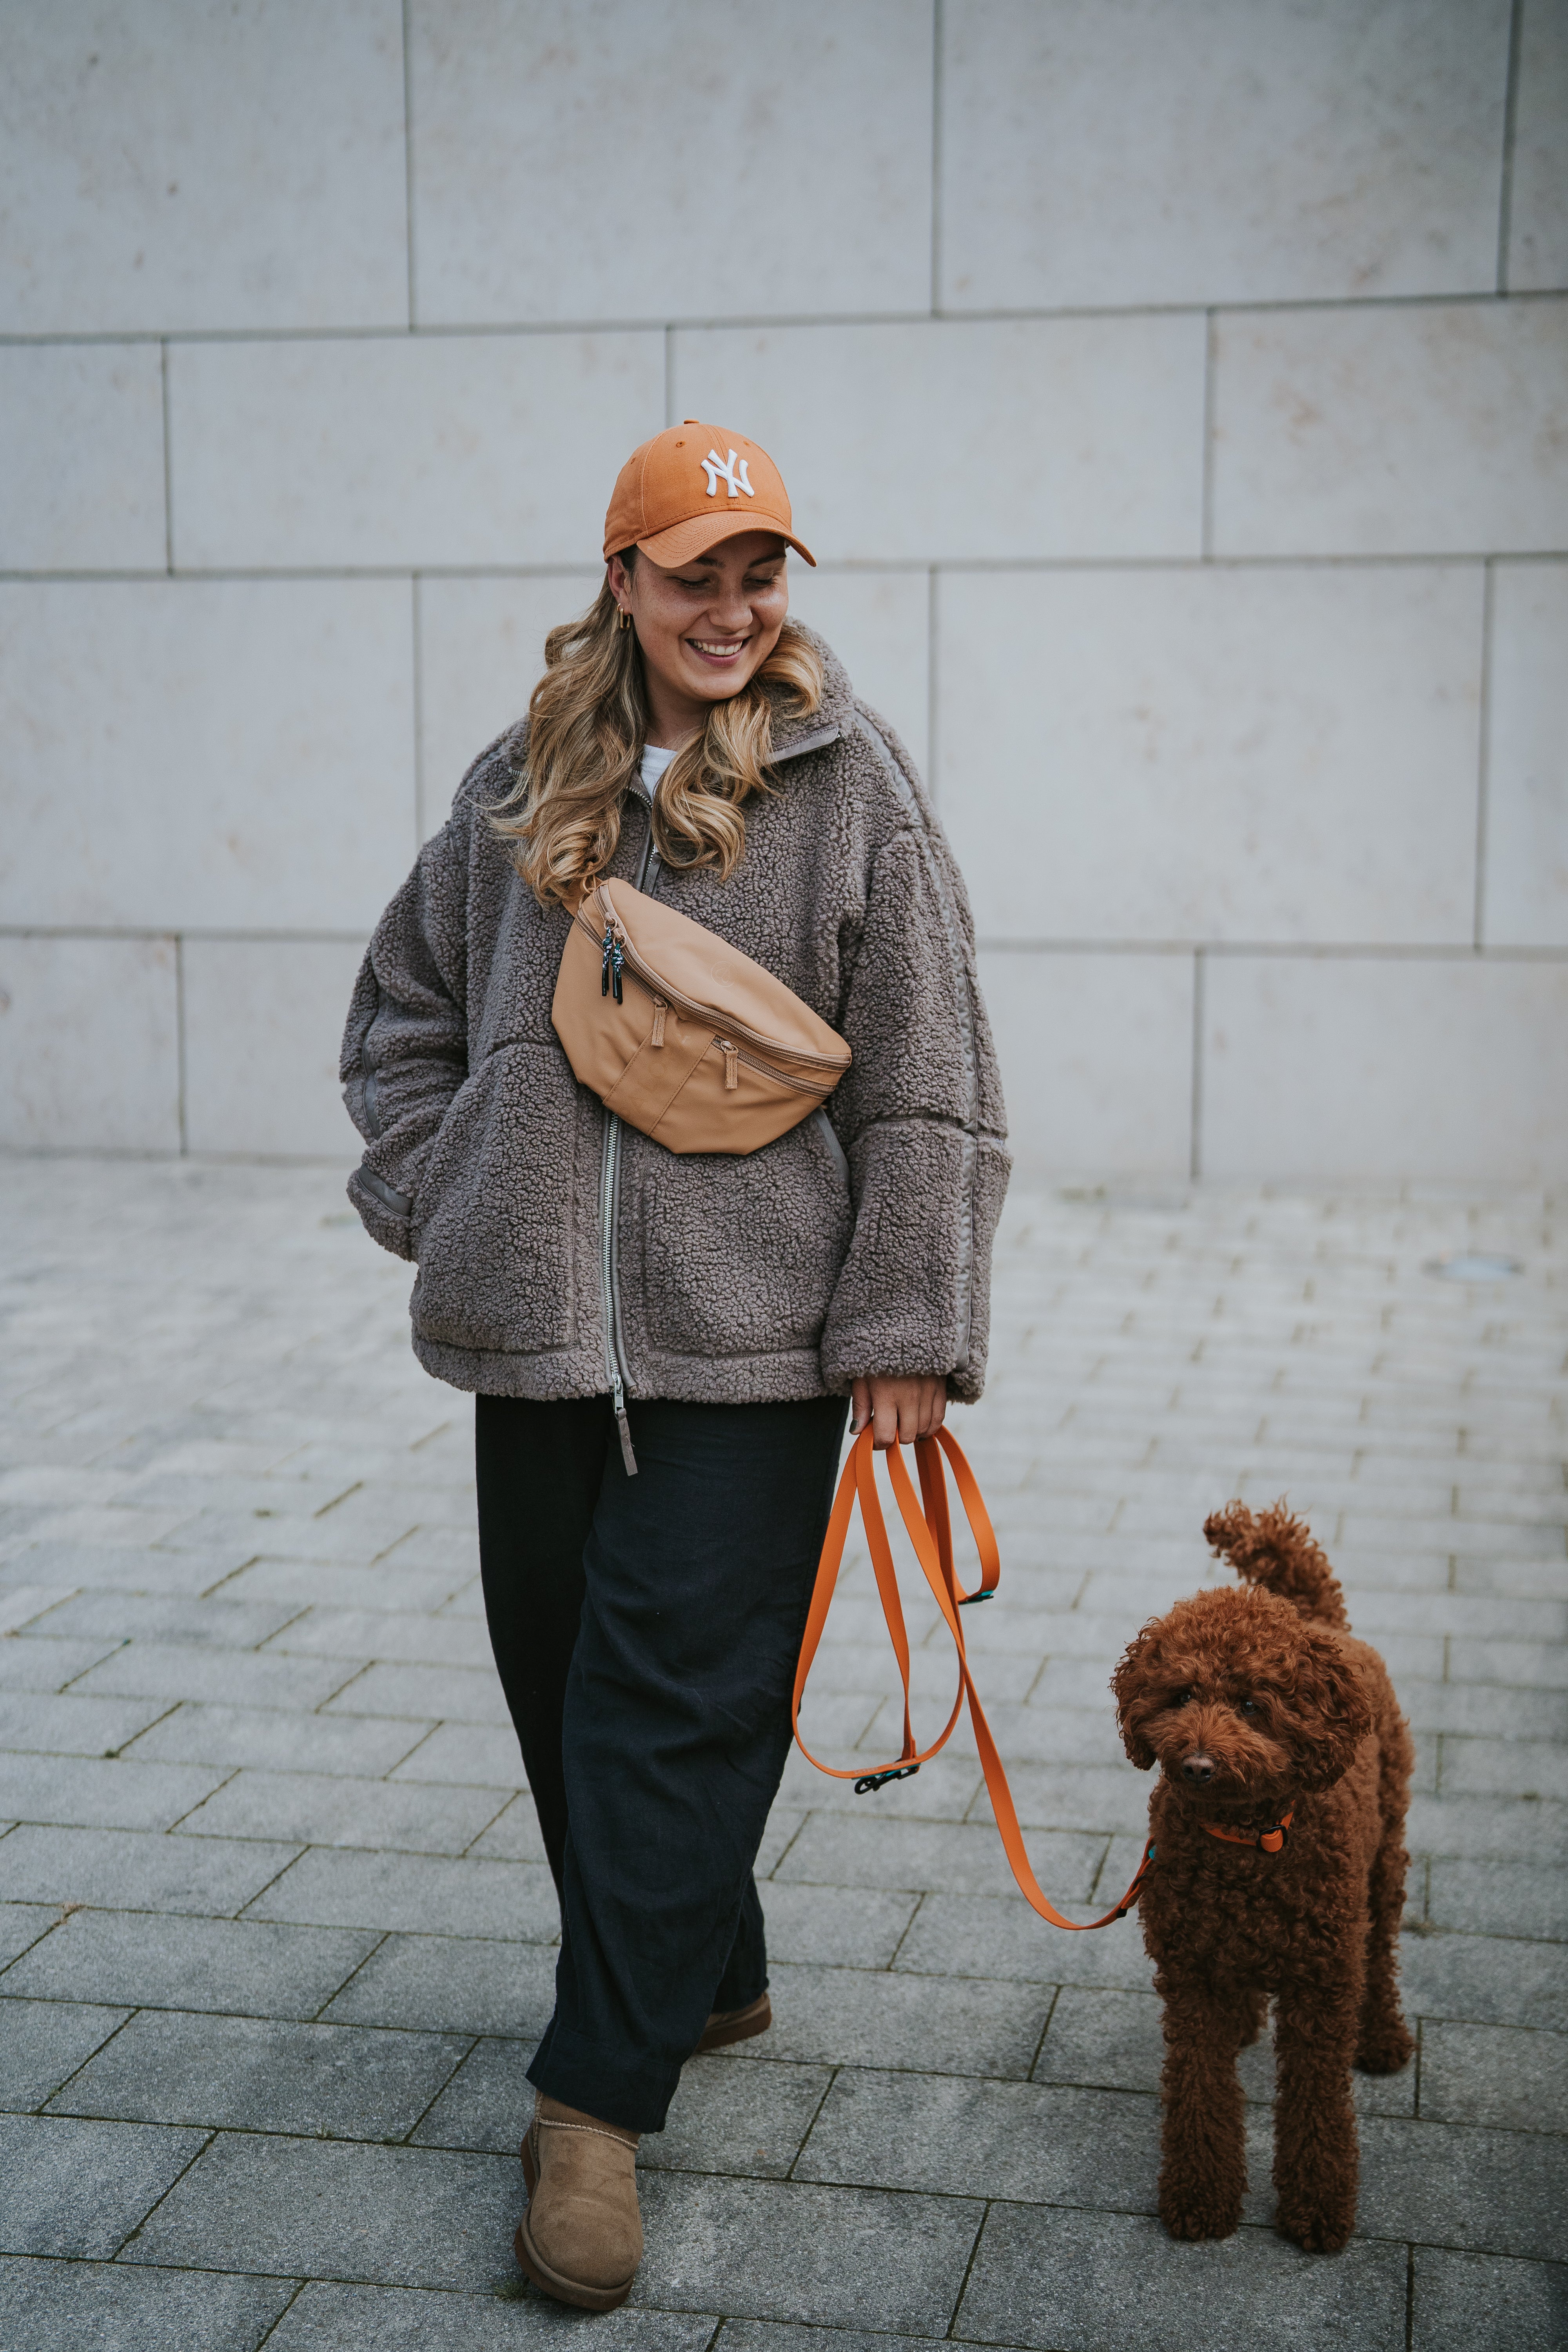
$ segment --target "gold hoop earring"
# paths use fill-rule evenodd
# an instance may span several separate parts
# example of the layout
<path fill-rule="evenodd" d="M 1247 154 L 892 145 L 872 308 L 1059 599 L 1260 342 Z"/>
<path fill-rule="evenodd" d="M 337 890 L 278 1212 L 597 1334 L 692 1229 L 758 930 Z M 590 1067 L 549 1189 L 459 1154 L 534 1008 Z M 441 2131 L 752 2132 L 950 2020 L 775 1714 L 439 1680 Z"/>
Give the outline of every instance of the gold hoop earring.
<path fill-rule="evenodd" d="M 628 610 L 623 607 L 619 609 L 618 629 L 622 631 L 629 630 L 632 626 L 632 617 Z"/>

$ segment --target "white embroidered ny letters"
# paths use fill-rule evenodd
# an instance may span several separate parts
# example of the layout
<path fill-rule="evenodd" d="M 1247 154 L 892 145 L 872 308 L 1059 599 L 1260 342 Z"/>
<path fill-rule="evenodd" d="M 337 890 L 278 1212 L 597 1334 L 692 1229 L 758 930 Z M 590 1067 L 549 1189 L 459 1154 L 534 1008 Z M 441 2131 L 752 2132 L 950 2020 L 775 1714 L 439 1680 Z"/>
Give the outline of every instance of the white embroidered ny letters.
<path fill-rule="evenodd" d="M 711 448 L 701 463 L 708 477 L 708 496 L 716 496 L 719 479 L 724 480 L 728 487 L 729 495 L 734 499 L 742 489 L 748 497 L 755 497 L 749 477 L 748 462 L 742 458 L 737 465 L 737 452 L 732 447 L 728 450 L 728 463 L 721 460 L 716 451 Z"/>

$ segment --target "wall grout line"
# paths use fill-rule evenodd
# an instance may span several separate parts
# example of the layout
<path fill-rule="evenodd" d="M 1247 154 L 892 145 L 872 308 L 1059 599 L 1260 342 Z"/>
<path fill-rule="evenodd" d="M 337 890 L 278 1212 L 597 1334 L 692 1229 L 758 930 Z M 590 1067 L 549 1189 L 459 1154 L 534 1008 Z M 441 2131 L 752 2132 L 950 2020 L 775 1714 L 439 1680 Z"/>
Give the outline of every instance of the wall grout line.
<path fill-rule="evenodd" d="M 411 334 L 417 330 L 416 247 L 415 156 L 413 121 L 413 89 L 410 32 L 410 0 L 402 0 L 401 20 L 404 117 L 406 288 L 408 331 Z"/>
<path fill-rule="evenodd" d="M 1512 192 L 1522 26 L 1523 0 L 1512 0 L 1510 20 L 1505 89 L 1502 151 L 1500 162 L 1496 288 L 1499 296 L 1509 295 L 1510 247 L 1511 236 Z"/>
<path fill-rule="evenodd" d="M 1205 1003 L 1205 951 L 1201 946 L 1194 952 L 1191 1066 L 1189 1175 L 1194 1181 L 1201 1179 L 1203 1172 L 1204 1057 Z"/>
<path fill-rule="evenodd" d="M 667 428 L 675 423 L 676 380 L 674 329 L 667 324 L 663 332 L 663 382 L 664 424 Z"/>
<path fill-rule="evenodd" d="M 413 809 L 415 837 L 414 851 L 416 856 L 426 838 L 426 790 L 424 744 L 422 610 L 422 577 L 416 572 L 411 576 L 411 630 L 413 757 Z"/>
<path fill-rule="evenodd" d="M 953 326 L 1153 318 L 1246 317 L 1332 310 L 1357 313 L 1441 308 L 1540 304 L 1568 299 L 1568 282 L 1552 287 L 1510 289 L 1501 299 L 1495 286 L 1405 295 L 1259 298 L 1245 301 L 1046 305 L 967 310 L 868 310 L 822 313 L 695 315 L 673 320 L 652 316 L 518 320 L 420 321 L 412 327 L 393 320 L 378 325 L 165 330 L 158 328 L 0 332 L 0 348 L 148 343 L 165 340 L 173 345 L 438 340 L 626 334 L 745 332 L 852 327 Z"/>
<path fill-rule="evenodd" d="M 165 539 L 165 573 L 173 576 L 174 570 L 172 490 L 172 446 L 169 374 L 169 346 L 166 338 L 160 344 L 162 443 Z"/>
<path fill-rule="evenodd" d="M 940 806 L 940 782 L 938 773 L 938 749 L 940 647 L 939 572 L 934 565 L 927 571 L 927 628 L 928 643 L 926 783 L 934 806 Z"/>
<path fill-rule="evenodd" d="M 177 933 L 174 940 L 174 952 L 177 1124 L 179 1155 L 183 1158 L 189 1154 L 187 1118 L 187 1073 L 184 948 L 184 939 Z"/>
<path fill-rule="evenodd" d="M 1489 807 L 1491 709 L 1494 634 L 1495 566 L 1490 561 L 1485 565 L 1481 627 L 1480 674 L 1474 866 L 1473 947 L 1478 954 L 1485 950 L 1485 906 Z"/>
<path fill-rule="evenodd" d="M 273 927 L 218 929 L 202 926 L 0 923 L 0 938 L 164 941 L 175 944 L 205 943 L 310 944 L 363 946 L 374 929 L 374 920 L 368 920 L 363 929 L 343 929 Z"/>
<path fill-rule="evenodd" d="M 944 0 L 932 0 L 931 105 L 931 266 L 930 307 L 932 317 L 941 315 L 942 228 L 942 102 L 943 85 L 942 55 L 944 41 Z"/>
<path fill-rule="evenodd" d="M 963 577 L 1057 576 L 1082 573 L 1321 572 L 1338 570 L 1404 572 L 1481 566 L 1496 561 L 1546 566 L 1568 562 L 1565 547 L 1432 550 L 1414 552 L 1245 554 L 1229 553 L 1206 559 L 1201 553 L 1112 555 L 1093 553 L 1018 557 L 853 556 L 818 561 L 821 576 L 847 578 L 946 572 Z M 0 584 L 150 584 L 173 577 L 187 582 L 279 583 L 406 581 L 416 571 L 425 580 L 598 579 L 600 567 L 564 556 L 553 562 L 510 564 L 303 564 L 182 566 L 172 574 L 158 569 L 0 569 Z"/>
<path fill-rule="evenodd" d="M 1213 522 L 1214 486 L 1214 428 L 1216 369 L 1215 362 L 1216 327 L 1215 312 L 1212 309 L 1205 312 L 1205 338 L 1202 434 L 1200 549 L 1205 562 L 1211 561 L 1214 551 Z"/>
<path fill-rule="evenodd" d="M 1477 951 L 1473 942 L 1416 942 L 1176 939 L 1166 940 L 992 937 L 982 935 L 976 940 L 977 952 L 988 955 L 1042 955 L 1178 957 L 1200 952 L 1209 958 L 1270 959 L 1280 961 L 1375 961 L 1425 962 L 1473 961 Z M 1485 952 L 1489 962 L 1568 962 L 1568 945 L 1521 946 L 1510 943 L 1489 946 Z"/>
<path fill-rule="evenodd" d="M 1172 958 L 1194 956 L 1286 961 L 1356 961 L 1447 962 L 1474 961 L 1477 950 L 1472 940 L 1417 942 L 1114 938 L 984 936 L 976 938 L 977 952 L 988 955 Z M 0 939 L 18 940 L 163 941 L 174 944 L 178 952 L 190 943 L 342 946 L 363 949 L 374 926 L 368 919 L 363 928 L 240 927 L 219 929 L 205 926 L 0 922 Z M 1568 945 L 1524 945 L 1498 942 L 1483 949 L 1489 962 L 1555 964 L 1568 962 Z"/>

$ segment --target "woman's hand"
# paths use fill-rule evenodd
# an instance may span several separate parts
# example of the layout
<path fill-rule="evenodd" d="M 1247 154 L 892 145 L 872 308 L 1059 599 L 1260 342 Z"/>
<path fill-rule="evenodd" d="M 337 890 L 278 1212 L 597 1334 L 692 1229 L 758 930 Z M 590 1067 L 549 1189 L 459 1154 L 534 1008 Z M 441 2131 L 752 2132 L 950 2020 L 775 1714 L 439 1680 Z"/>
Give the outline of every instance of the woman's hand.
<path fill-rule="evenodd" d="M 909 1376 L 873 1376 L 852 1382 L 851 1430 L 857 1436 L 869 1422 L 874 1429 L 874 1447 L 885 1451 L 896 1442 L 909 1444 L 934 1433 L 944 1423 L 947 1382 L 943 1375 Z"/>

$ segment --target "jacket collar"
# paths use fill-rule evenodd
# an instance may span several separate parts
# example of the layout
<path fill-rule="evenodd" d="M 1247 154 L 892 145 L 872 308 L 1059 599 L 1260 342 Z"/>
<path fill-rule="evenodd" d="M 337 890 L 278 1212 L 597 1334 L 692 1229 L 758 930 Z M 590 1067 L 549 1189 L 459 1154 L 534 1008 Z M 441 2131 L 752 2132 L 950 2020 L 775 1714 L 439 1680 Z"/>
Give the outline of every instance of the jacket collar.
<path fill-rule="evenodd" d="M 777 766 L 825 747 L 850 731 L 855 720 L 853 691 L 844 668 L 822 637 L 803 625 L 798 625 L 823 665 L 824 691 L 816 710 L 805 715 L 795 714 L 775 722 L 773 740 L 772 764 Z"/>

